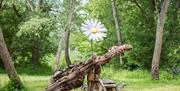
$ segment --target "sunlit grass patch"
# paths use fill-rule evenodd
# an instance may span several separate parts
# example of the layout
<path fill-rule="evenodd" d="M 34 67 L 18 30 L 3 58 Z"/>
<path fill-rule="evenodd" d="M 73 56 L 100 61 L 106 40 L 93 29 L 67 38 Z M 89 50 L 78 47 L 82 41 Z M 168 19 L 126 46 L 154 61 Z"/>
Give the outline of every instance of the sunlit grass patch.
<path fill-rule="evenodd" d="M 125 83 L 126 85 L 124 89 L 124 91 L 179 91 L 180 87 L 180 80 L 178 76 L 176 79 L 175 79 L 171 77 L 171 75 L 164 71 L 161 72 L 160 76 L 160 80 L 156 81 L 157 80 L 151 80 L 151 76 L 149 71 L 145 71 L 139 70 L 132 71 L 117 69 L 116 70 L 113 68 L 104 67 L 103 69 L 102 67 L 101 78 L 102 79 L 108 79 L 112 80 L 116 82 L 116 84 Z M 20 75 L 20 77 L 23 82 L 24 86 L 25 86 L 27 91 L 41 91 L 47 86 L 50 76 L 31 75 Z M 8 79 L 7 75 L 3 74 L 0 74 L 0 88 L 6 85 L 8 81 Z M 79 89 L 74 89 L 76 90 L 71 90 L 74 91 L 82 91 Z"/>
<path fill-rule="evenodd" d="M 146 89 L 143 91 L 179 91 L 180 90 L 180 86 L 166 85 L 168 86 L 164 86 L 150 89 Z"/>
<path fill-rule="evenodd" d="M 179 78 L 178 76 L 175 80 L 171 75 L 172 74 L 166 73 L 168 72 L 162 71 L 160 73 L 160 80 L 156 81 L 151 79 L 151 75 L 150 72 L 146 71 L 138 70 L 134 71 L 122 70 L 121 69 L 117 70 L 118 69 L 114 70 L 113 68 L 110 68 L 104 67 L 102 70 L 101 78 L 104 79 L 109 79 L 114 80 L 117 84 L 120 83 L 124 83 L 128 86 L 125 87 L 125 91 L 156 91 L 178 91 L 180 90 L 175 90 L 180 88 L 180 79 L 178 79 Z M 169 89 L 173 89 L 171 90 L 165 90 L 165 88 Z"/>
<path fill-rule="evenodd" d="M 5 74 L 0 74 L 0 88 L 6 85 L 7 85 L 9 80 L 7 75 Z"/>

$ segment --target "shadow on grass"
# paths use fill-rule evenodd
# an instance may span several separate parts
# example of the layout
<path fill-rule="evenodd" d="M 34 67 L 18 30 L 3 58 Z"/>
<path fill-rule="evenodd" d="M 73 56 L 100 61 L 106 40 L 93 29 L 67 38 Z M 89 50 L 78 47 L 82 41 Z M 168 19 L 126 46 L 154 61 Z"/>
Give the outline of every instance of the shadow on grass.
<path fill-rule="evenodd" d="M 17 69 L 18 74 L 23 75 L 31 75 L 44 76 L 48 76 L 52 74 L 52 72 L 53 72 L 51 67 L 45 64 L 41 64 L 39 65 L 34 65 L 36 66 L 30 65 L 21 65 L 19 66 L 15 65 L 16 71 Z M 6 74 L 5 69 L 0 68 L 0 74 Z"/>
<path fill-rule="evenodd" d="M 43 76 L 47 76 L 52 74 L 52 68 L 49 66 L 45 64 L 42 64 L 38 65 L 33 65 L 35 66 L 31 65 L 26 66 L 28 65 L 24 65 L 20 67 L 16 67 L 17 70 L 19 74 L 33 75 Z"/>

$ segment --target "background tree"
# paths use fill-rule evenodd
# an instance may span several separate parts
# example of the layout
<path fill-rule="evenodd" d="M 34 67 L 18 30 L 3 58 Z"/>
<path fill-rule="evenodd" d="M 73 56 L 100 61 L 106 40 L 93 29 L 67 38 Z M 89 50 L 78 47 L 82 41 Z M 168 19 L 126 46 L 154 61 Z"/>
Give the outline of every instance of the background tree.
<path fill-rule="evenodd" d="M 65 46 L 64 45 L 65 48 L 65 59 L 67 63 L 67 65 L 70 65 L 71 63 L 69 55 L 69 41 L 71 26 L 73 18 L 74 11 L 76 2 L 76 0 L 70 0 L 69 4 L 70 2 L 69 7 L 69 12 L 67 22 L 65 26 L 65 39 L 64 37 L 65 42 L 64 40 L 65 44 L 64 42 Z"/>
<path fill-rule="evenodd" d="M 118 43 L 118 45 L 121 45 L 122 43 L 121 44 L 122 40 L 122 35 L 120 29 L 120 23 L 119 16 L 118 16 L 116 8 L 118 8 L 116 6 L 116 2 L 115 4 L 116 0 L 111 0 L 112 4 L 112 8 L 113 16 L 115 24 L 116 31 Z M 120 53 L 119 61 L 120 59 L 120 64 L 123 65 L 123 62 L 121 54 Z"/>
<path fill-rule="evenodd" d="M 158 13 L 157 12 L 158 16 L 157 24 L 156 33 L 156 38 L 154 52 L 152 62 L 151 75 L 152 73 L 152 79 L 158 80 L 159 78 L 159 67 L 161 52 L 162 47 L 162 43 L 163 35 L 164 25 L 166 14 L 169 4 L 170 1 L 168 0 L 164 0 L 161 7 L 160 12 L 160 14 Z"/>
<path fill-rule="evenodd" d="M 1 25 L 0 28 L 0 55 L 2 59 L 5 69 L 12 84 L 12 86 L 18 89 L 20 89 L 22 87 L 22 83 L 18 75 L 14 66 L 11 58 L 7 48 L 6 44 L 4 40 L 3 34 L 1 29 Z"/>
<path fill-rule="evenodd" d="M 31 1 L 33 0 L 26 0 L 25 4 L 27 5 L 26 12 L 27 10 L 26 16 L 24 13 L 24 18 L 25 20 L 20 23 L 22 24 L 19 24 L 19 29 L 21 29 L 17 32 L 17 36 L 20 38 L 25 39 L 23 40 L 19 40 L 19 42 L 26 41 L 21 45 L 23 45 L 29 50 L 25 50 L 29 52 L 26 57 L 31 58 L 31 63 L 33 66 L 38 65 L 39 65 L 42 59 L 46 54 L 47 53 L 55 49 L 50 46 L 47 45 L 52 43 L 53 42 L 49 40 L 51 39 L 50 32 L 54 31 L 53 30 L 53 22 L 50 18 L 48 14 L 49 10 L 49 6 L 45 0 L 43 3 L 43 0 Z M 31 42 L 31 45 L 27 44 L 30 42 Z M 28 54 L 30 53 L 31 55 Z M 33 68 L 35 68 L 34 66 Z"/>

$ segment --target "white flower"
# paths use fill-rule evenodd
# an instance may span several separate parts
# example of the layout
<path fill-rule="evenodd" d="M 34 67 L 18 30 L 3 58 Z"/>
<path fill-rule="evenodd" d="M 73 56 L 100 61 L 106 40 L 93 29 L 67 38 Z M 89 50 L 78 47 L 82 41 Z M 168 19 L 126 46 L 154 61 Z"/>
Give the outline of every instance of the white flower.
<path fill-rule="evenodd" d="M 83 30 L 83 35 L 84 33 L 87 37 L 88 35 L 89 40 L 97 41 L 102 40 L 103 40 L 104 37 L 106 37 L 106 32 L 107 30 L 102 23 L 101 25 L 101 22 L 98 22 L 97 20 L 90 19 L 92 20 L 88 20 L 83 23 L 81 27 L 82 32 Z"/>

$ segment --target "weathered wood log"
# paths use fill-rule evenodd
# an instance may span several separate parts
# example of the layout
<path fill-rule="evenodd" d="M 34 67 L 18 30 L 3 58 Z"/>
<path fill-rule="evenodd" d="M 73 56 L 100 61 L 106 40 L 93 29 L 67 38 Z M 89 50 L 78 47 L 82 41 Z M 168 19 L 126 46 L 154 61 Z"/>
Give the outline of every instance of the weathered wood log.
<path fill-rule="evenodd" d="M 72 65 L 68 65 L 70 66 L 65 70 L 63 71 L 59 71 L 55 72 L 51 78 L 50 82 L 47 88 L 44 89 L 44 91 L 68 91 L 72 89 L 80 87 L 83 83 L 85 75 L 93 69 L 98 65 L 101 65 L 109 62 L 114 56 L 124 52 L 124 51 L 132 49 L 132 46 L 130 45 L 124 45 L 120 46 L 115 46 L 111 47 L 105 55 L 101 56 L 92 55 L 92 57 L 88 60 L 82 63 Z"/>

